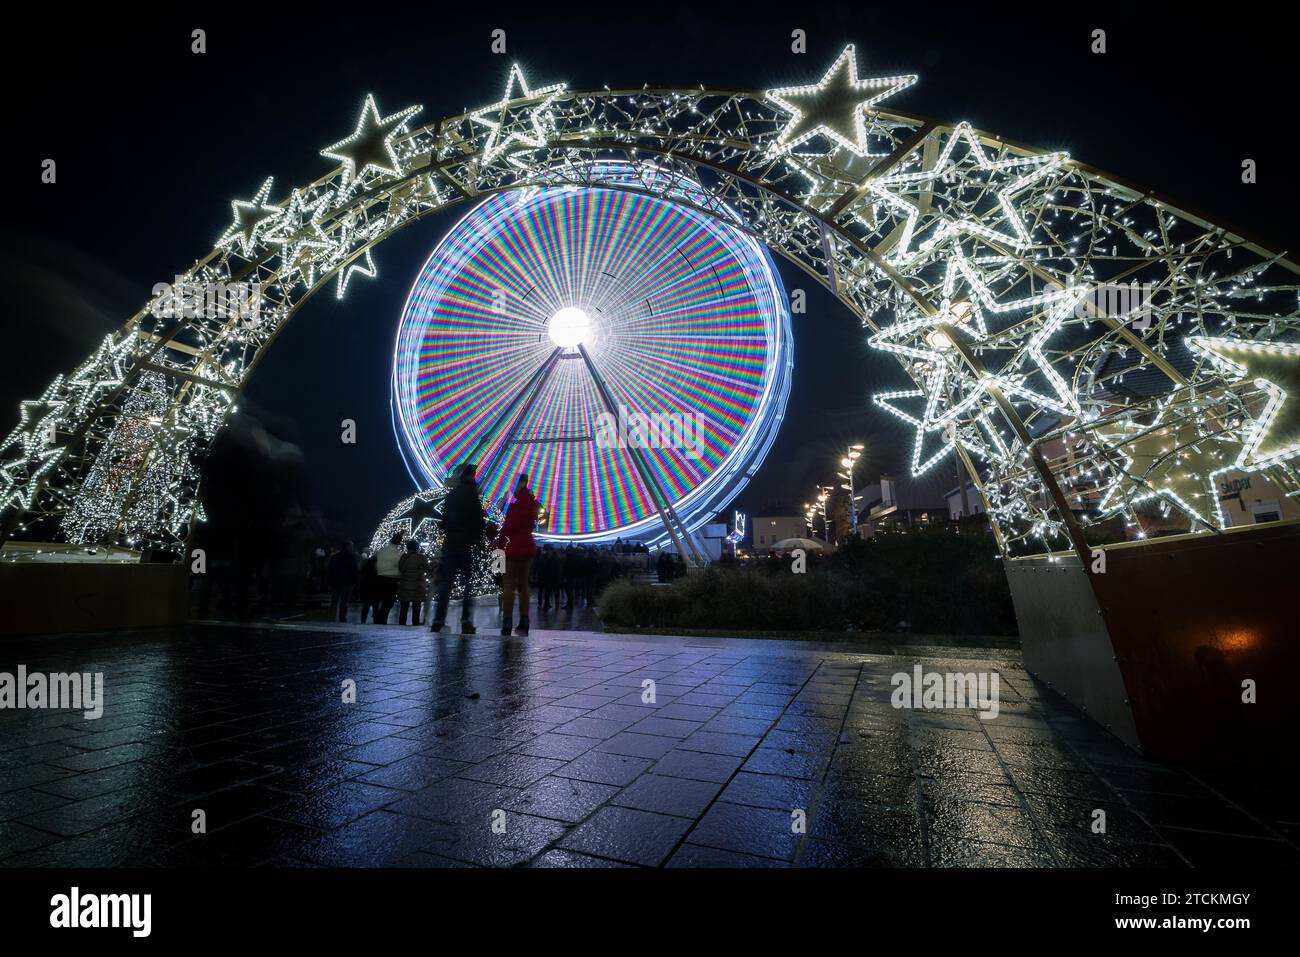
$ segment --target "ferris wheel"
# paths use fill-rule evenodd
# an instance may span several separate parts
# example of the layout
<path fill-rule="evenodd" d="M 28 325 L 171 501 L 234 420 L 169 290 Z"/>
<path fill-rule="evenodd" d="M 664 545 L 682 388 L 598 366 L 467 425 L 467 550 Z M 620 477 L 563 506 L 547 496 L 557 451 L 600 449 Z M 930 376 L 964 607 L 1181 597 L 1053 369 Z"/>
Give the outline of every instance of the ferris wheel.
<path fill-rule="evenodd" d="M 789 307 L 779 275 L 765 247 L 704 203 L 700 184 L 652 167 L 601 165 L 599 187 L 559 185 L 496 195 L 471 210 L 436 247 L 410 290 L 399 326 L 393 364 L 393 420 L 409 470 L 419 486 L 440 486 L 460 462 L 477 462 L 480 490 L 488 504 L 504 506 L 517 475 L 525 472 L 547 515 L 546 535 L 559 540 L 597 542 L 624 536 L 654 544 L 685 537 L 715 515 L 744 487 L 771 446 L 788 397 L 792 356 Z"/>

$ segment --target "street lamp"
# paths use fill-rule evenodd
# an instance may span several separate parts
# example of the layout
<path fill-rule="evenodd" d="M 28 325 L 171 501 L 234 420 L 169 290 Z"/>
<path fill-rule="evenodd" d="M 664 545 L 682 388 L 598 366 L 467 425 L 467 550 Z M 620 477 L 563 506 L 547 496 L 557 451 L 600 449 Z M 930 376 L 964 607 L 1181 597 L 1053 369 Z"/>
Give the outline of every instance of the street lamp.
<path fill-rule="evenodd" d="M 830 486 L 816 486 L 818 494 L 815 498 L 815 505 L 809 506 L 807 517 L 810 533 L 813 528 L 813 519 L 818 509 L 820 510 L 823 524 L 823 537 L 829 544 L 829 523 L 827 505 L 830 494 L 834 489 Z"/>
<path fill-rule="evenodd" d="M 858 515 L 857 504 L 858 498 L 855 493 L 854 480 L 854 470 L 864 448 L 863 444 L 852 444 L 847 447 L 845 456 L 839 462 L 846 472 L 836 474 L 848 481 L 840 486 L 848 491 L 850 496 L 850 512 L 852 533 L 856 536 L 858 525 L 857 519 Z"/>

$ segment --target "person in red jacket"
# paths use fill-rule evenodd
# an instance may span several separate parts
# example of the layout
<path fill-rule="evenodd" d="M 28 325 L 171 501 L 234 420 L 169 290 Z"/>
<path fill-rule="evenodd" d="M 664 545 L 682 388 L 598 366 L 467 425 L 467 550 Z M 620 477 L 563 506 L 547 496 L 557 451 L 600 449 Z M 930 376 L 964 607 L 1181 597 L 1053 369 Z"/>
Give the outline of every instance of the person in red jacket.
<path fill-rule="evenodd" d="M 517 630 L 520 635 L 527 636 L 529 632 L 528 618 L 530 597 L 529 584 L 530 565 L 537 549 L 533 534 L 539 511 L 539 504 L 527 484 L 527 474 L 521 474 L 518 478 L 513 496 L 508 506 L 495 545 L 505 551 L 505 571 L 503 584 L 502 621 L 501 635 L 511 636 L 516 592 L 520 600 L 520 618 Z"/>

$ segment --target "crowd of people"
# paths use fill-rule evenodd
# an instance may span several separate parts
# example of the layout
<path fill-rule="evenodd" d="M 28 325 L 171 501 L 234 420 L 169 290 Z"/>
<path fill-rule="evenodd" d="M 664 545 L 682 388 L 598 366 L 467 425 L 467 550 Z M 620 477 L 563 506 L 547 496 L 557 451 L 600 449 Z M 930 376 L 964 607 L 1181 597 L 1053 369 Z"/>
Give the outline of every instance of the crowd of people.
<path fill-rule="evenodd" d="M 529 634 L 530 610 L 535 596 L 538 614 L 595 606 L 600 593 L 614 579 L 649 567 L 648 551 L 643 544 L 618 541 L 611 545 L 539 545 L 534 536 L 541 508 L 524 475 L 520 475 L 499 528 L 488 522 L 481 503 L 473 464 L 462 466 L 452 475 L 441 515 L 442 543 L 437 555 L 426 555 L 419 542 L 395 531 L 389 542 L 371 554 L 369 548 L 358 556 L 349 541 L 341 544 L 329 555 L 324 572 L 335 617 L 345 623 L 354 594 L 360 605 L 360 621 L 386 624 L 396 607 L 398 625 L 420 625 L 428 618 L 430 631 L 442 631 L 453 594 L 461 599 L 461 634 L 476 633 L 472 619 L 475 596 L 475 554 L 480 549 L 499 549 L 504 557 L 503 567 L 494 571 L 502 617 L 501 635 Z M 660 557 L 659 578 L 673 577 L 672 561 L 666 573 Z"/>

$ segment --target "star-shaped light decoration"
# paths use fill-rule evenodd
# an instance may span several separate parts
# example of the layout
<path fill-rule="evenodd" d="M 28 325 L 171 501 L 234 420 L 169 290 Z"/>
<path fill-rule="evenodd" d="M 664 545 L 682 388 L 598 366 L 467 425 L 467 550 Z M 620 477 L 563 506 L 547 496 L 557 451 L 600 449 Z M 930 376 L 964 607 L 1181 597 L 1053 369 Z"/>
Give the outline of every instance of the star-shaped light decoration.
<path fill-rule="evenodd" d="M 923 384 L 922 389 L 874 396 L 875 403 L 918 429 L 913 456 L 913 475 L 920 475 L 937 462 L 952 448 L 950 443 L 922 462 L 920 452 L 926 433 L 942 430 L 978 412 L 991 388 L 998 388 L 1011 401 L 1027 402 L 1035 408 L 1051 410 L 1062 416 L 1083 417 L 1070 387 L 1054 368 L 1042 349 L 1045 342 L 1058 329 L 1071 307 L 1068 302 L 1058 304 L 1048 319 L 1013 354 L 1000 370 L 977 374 L 963 361 L 951 337 L 958 334 L 974 347 L 983 343 L 986 332 L 976 304 L 966 299 L 955 299 L 946 287 L 938 312 L 931 316 L 921 316 L 882 328 L 868 340 L 871 347 L 913 359 L 913 373 Z M 1027 373 L 1020 371 L 1026 359 L 1030 359 L 1057 395 L 1047 395 L 1026 386 Z M 895 398 L 924 397 L 926 402 L 920 418 L 905 412 L 892 403 Z"/>
<path fill-rule="evenodd" d="M 63 420 L 66 393 L 64 376 L 58 375 L 51 383 L 39 399 L 21 401 L 20 406 L 19 425 L 0 444 L 0 510 L 13 506 L 29 510 L 34 503 L 40 479 L 56 467 L 64 450 L 56 441 L 51 441 L 53 429 Z"/>
<path fill-rule="evenodd" d="M 1222 529 L 1228 522 L 1220 509 L 1217 488 L 1218 476 L 1236 469 L 1235 461 L 1242 443 L 1226 429 L 1216 429 L 1213 418 L 1196 412 L 1168 420 L 1162 407 L 1153 425 L 1143 426 L 1119 421 L 1103 424 L 1092 433 L 1122 456 L 1121 477 L 1109 485 L 1098 508 L 1107 515 L 1152 499 L 1162 499 L 1202 525 Z"/>
<path fill-rule="evenodd" d="M 1017 197 L 1069 159 L 1063 152 L 1044 156 L 990 156 L 976 132 L 965 123 L 957 125 L 931 168 L 892 173 L 864 183 L 893 214 L 903 216 L 902 236 L 889 260 L 906 277 L 920 277 L 920 285 L 932 288 L 937 308 L 932 316 L 915 313 L 874 334 L 868 342 L 875 348 L 905 356 L 926 366 L 919 377 L 927 402 L 918 426 L 918 446 L 924 433 L 944 428 L 981 405 L 989 390 L 997 387 L 1007 399 L 1078 420 L 1085 417 L 1069 383 L 1054 367 L 1044 345 L 1066 322 L 1083 291 L 1059 285 L 1007 299 L 999 298 L 1004 278 L 1017 276 L 1023 265 L 1015 254 L 1033 245 L 1031 234 L 1017 207 Z M 937 179 L 958 180 L 979 192 L 973 202 L 991 193 L 997 217 L 977 216 L 974 209 L 935 210 L 932 233 L 917 249 L 911 249 L 922 208 L 900 193 L 931 191 Z M 966 368 L 949 336 L 959 331 L 970 351 L 984 356 L 981 374 Z M 1047 393 L 1029 386 L 1031 376 L 1051 387 Z M 933 456 L 923 466 L 914 453 L 914 466 L 923 469 L 941 456 Z M 985 315 L 1000 317 L 997 329 L 991 329 Z M 887 401 L 876 403 L 897 415 L 901 412 Z M 937 265 L 943 268 L 942 280 L 932 274 Z"/>
<path fill-rule="evenodd" d="M 422 106 L 412 106 L 386 117 L 381 117 L 372 94 L 367 94 L 354 132 L 344 139 L 320 151 L 322 156 L 341 161 L 343 165 L 343 188 L 358 185 L 372 169 L 382 175 L 399 175 L 400 162 L 393 144 L 395 139 L 409 132 L 407 126 L 411 117 L 422 110 Z"/>
<path fill-rule="evenodd" d="M 336 298 L 340 300 L 344 298 L 348 284 L 354 274 L 360 274 L 372 278 L 377 277 L 377 268 L 372 257 L 371 252 L 368 248 L 359 259 L 354 260 L 341 270 L 339 274 L 336 292 Z"/>
<path fill-rule="evenodd" d="M 70 413 L 75 418 L 79 418 L 92 408 L 101 393 L 108 392 L 122 385 L 125 380 L 136 343 L 136 334 L 133 332 L 119 338 L 112 334 L 106 336 L 93 356 L 68 379 Z"/>
<path fill-rule="evenodd" d="M 804 86 L 780 88 L 767 91 L 765 96 L 792 115 L 768 151 L 773 156 L 787 152 L 820 133 L 856 154 L 865 157 L 869 149 L 865 111 L 885 98 L 916 83 L 917 75 L 906 75 L 859 80 L 855 47 L 849 44 L 818 83 Z"/>
<path fill-rule="evenodd" d="M 334 251 L 329 258 L 328 268 L 332 268 L 336 265 L 347 260 L 350 255 L 354 245 L 363 245 L 384 229 L 384 222 L 381 218 L 358 229 L 353 218 L 350 216 L 342 221 L 338 234 L 334 239 Z M 370 249 L 367 248 L 361 255 L 353 258 L 339 269 L 336 291 L 336 298 L 341 300 L 345 295 L 348 285 L 355 274 L 360 274 L 372 278 L 377 277 L 377 268 L 372 257 Z"/>
<path fill-rule="evenodd" d="M 1238 462 L 1239 467 L 1252 470 L 1279 463 L 1300 454 L 1300 344 L 1263 342 L 1209 337 L 1190 337 L 1187 341 L 1192 349 L 1208 356 L 1220 369 L 1244 381 L 1248 380 L 1268 394 L 1264 407 L 1247 429 Z"/>
<path fill-rule="evenodd" d="M 867 180 L 864 185 L 887 205 L 906 214 L 903 236 L 890 260 L 901 267 L 936 253 L 945 241 L 955 237 L 973 236 L 1009 250 L 1020 250 L 1031 243 L 1029 231 L 1015 202 L 1017 196 L 1064 165 L 1070 158 L 1066 152 L 1027 155 L 1009 154 L 997 159 L 990 157 L 973 126 L 963 121 L 954 128 L 933 165 L 925 169 L 903 169 Z M 1000 228 L 989 225 L 990 216 L 946 215 L 936 220 L 935 230 L 917 250 L 911 250 L 912 237 L 919 215 L 919 206 L 904 197 L 909 193 L 931 193 L 936 179 L 959 180 L 964 188 L 994 191 L 1003 221 Z"/>
<path fill-rule="evenodd" d="M 217 242 L 217 246 L 224 247 L 236 242 L 243 257 L 249 258 L 262 234 L 267 227 L 281 216 L 282 210 L 268 201 L 273 184 L 273 177 L 268 177 L 251 200 L 234 200 L 231 204 L 233 219 L 230 226 Z"/>
<path fill-rule="evenodd" d="M 331 249 L 332 244 L 321 224 L 330 207 L 332 192 L 310 199 L 300 190 L 295 190 L 284 210 L 284 215 L 275 226 L 267 230 L 264 236 L 264 241 L 281 248 L 281 271 L 283 275 L 299 275 L 309 289 L 314 283 L 321 251 Z"/>
<path fill-rule="evenodd" d="M 562 82 L 531 90 L 518 63 L 511 65 L 502 99 L 496 103 L 473 112 L 468 119 L 489 128 L 484 144 L 481 162 L 487 164 L 516 143 L 535 148 L 545 146 L 547 132 L 544 121 L 549 106 L 566 87 Z M 511 105 L 513 100 L 520 100 L 536 101 Z M 489 119 L 490 114 L 495 114 L 497 119 Z"/>

